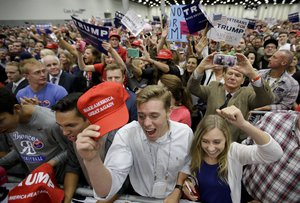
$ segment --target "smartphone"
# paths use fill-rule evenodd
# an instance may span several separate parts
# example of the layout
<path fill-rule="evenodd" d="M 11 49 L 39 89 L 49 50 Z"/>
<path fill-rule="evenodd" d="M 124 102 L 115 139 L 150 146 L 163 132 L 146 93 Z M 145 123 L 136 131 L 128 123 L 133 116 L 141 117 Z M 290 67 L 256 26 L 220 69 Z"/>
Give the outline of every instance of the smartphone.
<path fill-rule="evenodd" d="M 255 124 L 269 111 L 256 111 L 254 110 L 249 112 L 248 121 L 252 124 L 254 125 Z"/>
<path fill-rule="evenodd" d="M 213 64 L 218 65 L 226 66 L 231 67 L 235 66 L 237 62 L 237 57 L 235 56 L 229 55 L 219 54 L 215 54 L 213 60 Z"/>
<path fill-rule="evenodd" d="M 198 197 L 198 201 L 200 198 L 200 196 L 198 192 L 198 188 L 196 184 L 195 187 L 196 192 L 193 192 L 193 191 L 189 185 L 186 181 L 184 181 L 184 185 L 186 186 L 190 193 L 191 194 Z"/>
<path fill-rule="evenodd" d="M 79 43 L 79 50 L 80 52 L 84 52 L 85 50 L 86 42 L 82 40 L 80 40 Z"/>
<path fill-rule="evenodd" d="M 128 57 L 132 58 L 136 58 L 140 57 L 139 52 L 139 50 L 138 49 L 128 48 L 127 51 Z"/>

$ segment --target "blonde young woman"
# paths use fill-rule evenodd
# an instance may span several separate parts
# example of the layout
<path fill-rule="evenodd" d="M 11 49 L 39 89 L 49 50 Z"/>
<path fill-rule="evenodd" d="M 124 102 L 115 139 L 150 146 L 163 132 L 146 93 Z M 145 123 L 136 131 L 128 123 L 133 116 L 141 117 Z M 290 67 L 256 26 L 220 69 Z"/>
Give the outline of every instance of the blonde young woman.
<path fill-rule="evenodd" d="M 200 198 L 196 196 L 196 189 L 192 183 L 187 180 L 186 184 L 191 188 L 192 192 L 188 191 L 188 187 L 183 187 L 184 194 L 190 199 L 194 201 L 199 200 L 206 203 L 240 203 L 241 195 L 241 182 L 243 166 L 248 164 L 267 163 L 274 162 L 281 158 L 283 152 L 279 144 L 268 134 L 253 126 L 245 120 L 240 110 L 234 106 L 230 106 L 221 110 L 217 110 L 218 115 L 210 115 L 203 118 L 197 129 L 190 149 L 191 161 L 190 169 L 198 184 Z M 256 145 L 250 146 L 243 145 L 235 142 L 231 143 L 231 137 L 227 121 L 231 124 L 242 130 L 255 141 Z"/>

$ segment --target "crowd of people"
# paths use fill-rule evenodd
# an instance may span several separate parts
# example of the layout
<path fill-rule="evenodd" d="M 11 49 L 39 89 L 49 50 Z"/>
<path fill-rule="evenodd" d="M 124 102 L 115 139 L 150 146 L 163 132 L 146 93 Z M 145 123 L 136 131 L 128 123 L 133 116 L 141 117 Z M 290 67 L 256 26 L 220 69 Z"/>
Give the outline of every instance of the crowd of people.
<path fill-rule="evenodd" d="M 237 47 L 221 42 L 217 42 L 207 38 L 207 28 L 196 35 L 187 36 L 187 42 L 168 42 L 168 27 L 153 26 L 151 30 L 144 30 L 135 38 L 127 29 L 110 27 L 109 40 L 101 43 L 106 55 L 84 41 L 72 22 L 44 29 L 32 25 L 28 27 L 0 27 L 0 165 L 10 175 L 24 178 L 40 165 L 47 163 L 54 167 L 57 181 L 64 191 L 64 203 L 72 202 L 77 187 L 92 188 L 97 202 L 114 202 L 125 194 L 160 199 L 165 203 L 178 202 L 182 199 L 207 203 L 235 203 L 300 202 L 300 156 L 299 152 L 300 126 L 300 96 L 299 92 L 300 74 L 300 24 L 284 21 L 270 27 L 263 21 L 258 20 L 254 30 L 247 28 Z M 223 54 L 235 60 L 234 65 L 215 64 L 215 54 Z M 257 122 L 253 123 L 248 118 L 252 111 L 266 114 Z M 134 49 L 137 55 L 130 53 Z"/>

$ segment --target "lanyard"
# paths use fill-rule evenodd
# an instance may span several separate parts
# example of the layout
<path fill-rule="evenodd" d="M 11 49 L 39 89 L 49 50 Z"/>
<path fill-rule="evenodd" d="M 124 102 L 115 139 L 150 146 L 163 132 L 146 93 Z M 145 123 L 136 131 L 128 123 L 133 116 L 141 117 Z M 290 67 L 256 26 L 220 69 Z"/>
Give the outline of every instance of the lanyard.
<path fill-rule="evenodd" d="M 156 151 L 155 157 L 153 157 L 155 152 L 154 153 L 154 150 L 152 154 L 152 149 L 151 145 L 148 140 L 148 147 L 150 152 L 152 165 L 153 166 L 154 174 L 154 181 L 158 180 L 157 179 L 157 163 L 158 153 L 160 148 L 160 144 L 158 142 L 158 147 Z M 165 176 L 165 180 L 167 180 L 169 175 L 168 169 L 169 169 L 170 156 L 171 148 L 171 132 L 169 132 L 168 137 L 169 144 L 168 149 L 168 155 L 167 166 Z"/>

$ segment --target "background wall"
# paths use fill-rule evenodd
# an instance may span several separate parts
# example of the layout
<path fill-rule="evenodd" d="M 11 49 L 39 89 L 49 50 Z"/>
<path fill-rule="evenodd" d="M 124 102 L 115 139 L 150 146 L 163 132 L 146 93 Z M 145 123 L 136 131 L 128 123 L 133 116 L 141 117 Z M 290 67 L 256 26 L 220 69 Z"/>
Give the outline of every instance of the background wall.
<path fill-rule="evenodd" d="M 241 6 L 229 5 L 220 5 L 208 6 L 204 6 L 206 12 L 210 15 L 215 14 L 219 14 L 221 13 L 227 16 L 235 17 L 240 18 L 248 18 L 264 20 L 264 18 L 275 18 L 281 20 L 285 20 L 288 18 L 288 14 L 295 12 L 299 12 L 300 10 L 300 4 L 298 3 L 299 4 L 288 5 L 290 4 L 282 5 L 262 5 L 256 10 L 249 10 L 243 9 L 245 8 Z M 160 8 L 154 8 L 154 7 L 150 9 L 150 16 L 155 15 L 160 15 Z M 166 13 L 169 14 L 171 9 L 167 7 L 166 9 Z"/>
<path fill-rule="evenodd" d="M 115 11 L 119 11 L 124 12 L 122 0 L 0 0 L 0 25 L 20 25 L 26 22 L 32 23 L 47 22 L 51 22 L 55 24 L 64 22 L 64 20 L 70 20 L 70 16 L 74 14 L 79 18 L 83 19 L 87 19 L 93 16 L 104 18 L 104 13 L 111 13 L 113 18 Z M 300 11 L 300 4 L 296 4 L 292 5 L 263 5 L 258 8 L 258 10 L 245 10 L 242 6 L 224 5 L 204 6 L 208 14 L 221 13 L 229 16 L 243 18 L 247 17 L 250 18 L 263 19 L 266 17 L 283 20 L 287 19 L 287 15 L 290 13 Z M 152 19 L 152 15 L 160 15 L 160 7 L 155 7 L 151 8 L 129 1 L 129 8 L 133 10 L 144 18 L 148 18 Z M 169 14 L 170 9 L 166 6 L 166 13 Z"/>

